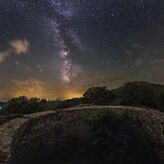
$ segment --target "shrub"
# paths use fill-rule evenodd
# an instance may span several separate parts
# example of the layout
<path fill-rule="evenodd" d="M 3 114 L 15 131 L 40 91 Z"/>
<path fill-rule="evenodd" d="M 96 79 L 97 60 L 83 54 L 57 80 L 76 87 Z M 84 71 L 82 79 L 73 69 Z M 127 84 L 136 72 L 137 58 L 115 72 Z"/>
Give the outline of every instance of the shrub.
<path fill-rule="evenodd" d="M 62 101 L 60 103 L 59 102 L 55 108 L 56 109 L 68 108 L 71 107 L 84 103 L 83 98 L 72 98 L 74 99 L 70 99 Z"/>
<path fill-rule="evenodd" d="M 136 82 L 132 83 L 127 83 L 125 84 L 121 94 L 122 94 L 122 98 L 123 104 L 128 105 L 134 105 L 156 107 L 156 101 L 157 97 L 156 99 L 155 89 L 151 84 L 142 82 Z"/>
<path fill-rule="evenodd" d="M 41 111 L 48 110 L 47 103 L 45 99 L 33 98 L 28 99 L 28 98 L 24 96 L 20 96 L 20 97 L 10 99 L 7 103 L 7 104 L 3 109 L 2 111 L 1 109 L 1 114 L 28 114 L 37 112 Z"/>
<path fill-rule="evenodd" d="M 160 90 L 158 93 L 158 97 L 157 95 L 158 99 L 157 104 L 157 108 L 162 112 L 164 112 L 164 90 Z"/>
<path fill-rule="evenodd" d="M 83 94 L 84 100 L 87 103 L 97 105 L 107 105 L 113 101 L 115 97 L 114 96 L 106 87 L 92 87 L 94 88 L 90 88 Z"/>
<path fill-rule="evenodd" d="M 134 120 L 130 118 L 128 113 L 124 111 L 119 113 L 110 111 L 106 111 L 102 110 L 103 111 L 95 111 L 90 112 L 83 117 L 85 122 L 91 127 L 88 142 L 88 156 L 92 159 L 93 163 L 98 163 L 105 164 L 109 163 L 120 164 L 129 164 L 131 163 L 136 164 L 140 163 L 141 164 L 149 163 L 150 164 L 158 163 L 156 153 L 155 144 L 151 138 L 141 129 L 141 123 L 138 119 Z"/>
<path fill-rule="evenodd" d="M 147 82 L 129 82 L 124 85 L 124 86 L 114 90 L 110 91 L 111 92 L 115 95 L 116 99 L 115 104 L 118 105 L 123 105 L 140 106 L 144 106 L 152 108 L 155 108 L 161 111 L 164 111 L 164 86 L 158 84 L 154 84 Z"/>

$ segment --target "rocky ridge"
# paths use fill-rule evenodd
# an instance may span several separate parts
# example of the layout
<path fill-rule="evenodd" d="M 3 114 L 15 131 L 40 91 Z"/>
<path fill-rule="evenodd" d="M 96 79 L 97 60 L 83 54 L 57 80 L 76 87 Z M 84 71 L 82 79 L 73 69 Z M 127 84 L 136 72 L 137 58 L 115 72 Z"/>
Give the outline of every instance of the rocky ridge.
<path fill-rule="evenodd" d="M 58 131 L 59 127 L 63 127 L 62 128 L 64 132 L 64 136 L 69 136 L 69 133 L 75 133 L 79 135 L 83 135 L 86 132 L 83 124 L 81 121 L 81 114 L 87 111 L 102 110 L 106 110 L 108 109 L 114 112 L 118 112 L 123 110 L 128 111 L 131 115 L 131 117 L 135 118 L 137 114 L 143 123 L 142 128 L 146 131 L 158 142 L 159 148 L 158 153 L 159 151 L 159 157 L 164 164 L 164 113 L 159 112 L 151 109 L 142 108 L 138 107 L 116 106 L 78 106 L 73 108 L 54 110 L 56 111 L 50 111 L 42 112 L 26 115 L 21 115 L 16 118 L 10 120 L 0 125 L 0 164 L 18 164 L 21 162 L 15 162 L 23 159 L 17 159 L 21 156 L 27 151 L 31 149 L 26 143 L 26 140 L 31 139 L 31 134 L 27 134 L 32 132 L 36 132 L 35 137 L 32 136 L 32 140 L 36 140 L 42 137 L 45 142 L 45 148 L 50 151 L 49 147 L 46 147 L 46 144 L 51 147 L 51 143 L 57 141 L 62 144 L 63 140 L 55 137 L 55 136 Z M 32 145 L 34 149 L 35 145 Z"/>

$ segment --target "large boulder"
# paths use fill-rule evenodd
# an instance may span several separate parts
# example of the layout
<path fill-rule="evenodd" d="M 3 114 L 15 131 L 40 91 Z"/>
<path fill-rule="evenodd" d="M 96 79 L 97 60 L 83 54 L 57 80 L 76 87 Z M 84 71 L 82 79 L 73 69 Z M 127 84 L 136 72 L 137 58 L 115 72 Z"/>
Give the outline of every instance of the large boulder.
<path fill-rule="evenodd" d="M 164 163 L 164 114 L 150 109 L 132 107 L 112 106 L 82 106 L 62 110 L 50 111 L 27 115 L 22 116 L 5 123 L 0 126 L 0 140 L 1 144 L 0 149 L 0 163 L 9 164 L 53 164 L 90 164 L 94 163 L 101 164 L 113 163 L 120 164 L 134 164 L 141 163 L 157 164 Z"/>

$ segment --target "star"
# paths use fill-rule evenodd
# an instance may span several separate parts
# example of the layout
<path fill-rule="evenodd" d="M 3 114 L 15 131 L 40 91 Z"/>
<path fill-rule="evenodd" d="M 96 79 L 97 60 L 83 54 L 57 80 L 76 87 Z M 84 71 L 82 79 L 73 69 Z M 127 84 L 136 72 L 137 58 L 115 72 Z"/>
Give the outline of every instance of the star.
<path fill-rule="evenodd" d="M 94 84 L 106 86 L 112 89 L 118 87 L 128 81 L 141 80 L 156 81 L 160 83 L 164 83 L 163 45 L 164 41 L 164 18 L 163 1 L 134 1 L 96 0 L 92 1 L 86 0 L 82 1 L 76 0 L 21 0 L 0 0 L 0 31 L 1 35 L 0 40 L 0 75 L 1 79 L 0 86 L 0 99 L 7 99 L 27 92 L 28 96 L 33 94 L 37 89 L 40 97 L 48 98 L 71 97 L 68 94 L 74 95 L 75 89 L 79 96 L 82 90 L 89 89 L 86 87 Z M 151 78 L 147 76 L 151 73 Z"/>

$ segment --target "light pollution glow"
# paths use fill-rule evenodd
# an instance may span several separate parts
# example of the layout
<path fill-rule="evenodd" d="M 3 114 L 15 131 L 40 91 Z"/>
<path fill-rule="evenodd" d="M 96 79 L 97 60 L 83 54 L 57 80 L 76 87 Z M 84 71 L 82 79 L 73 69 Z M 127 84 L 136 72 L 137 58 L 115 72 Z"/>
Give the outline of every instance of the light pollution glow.
<path fill-rule="evenodd" d="M 49 99 L 64 99 L 76 97 L 80 97 L 89 88 L 95 86 L 106 86 L 111 89 L 121 86 L 126 82 L 131 81 L 148 81 L 150 82 L 164 84 L 164 9 L 163 11 L 164 1 L 146 0 L 121 1 L 113 0 L 106 1 L 106 0 L 41 0 L 37 1 L 33 0 L 16 0 L 0 0 L 0 14 L 2 19 L 0 19 L 0 78 L 0 100 L 7 100 L 11 98 L 24 95 L 30 97 L 37 97 Z"/>

